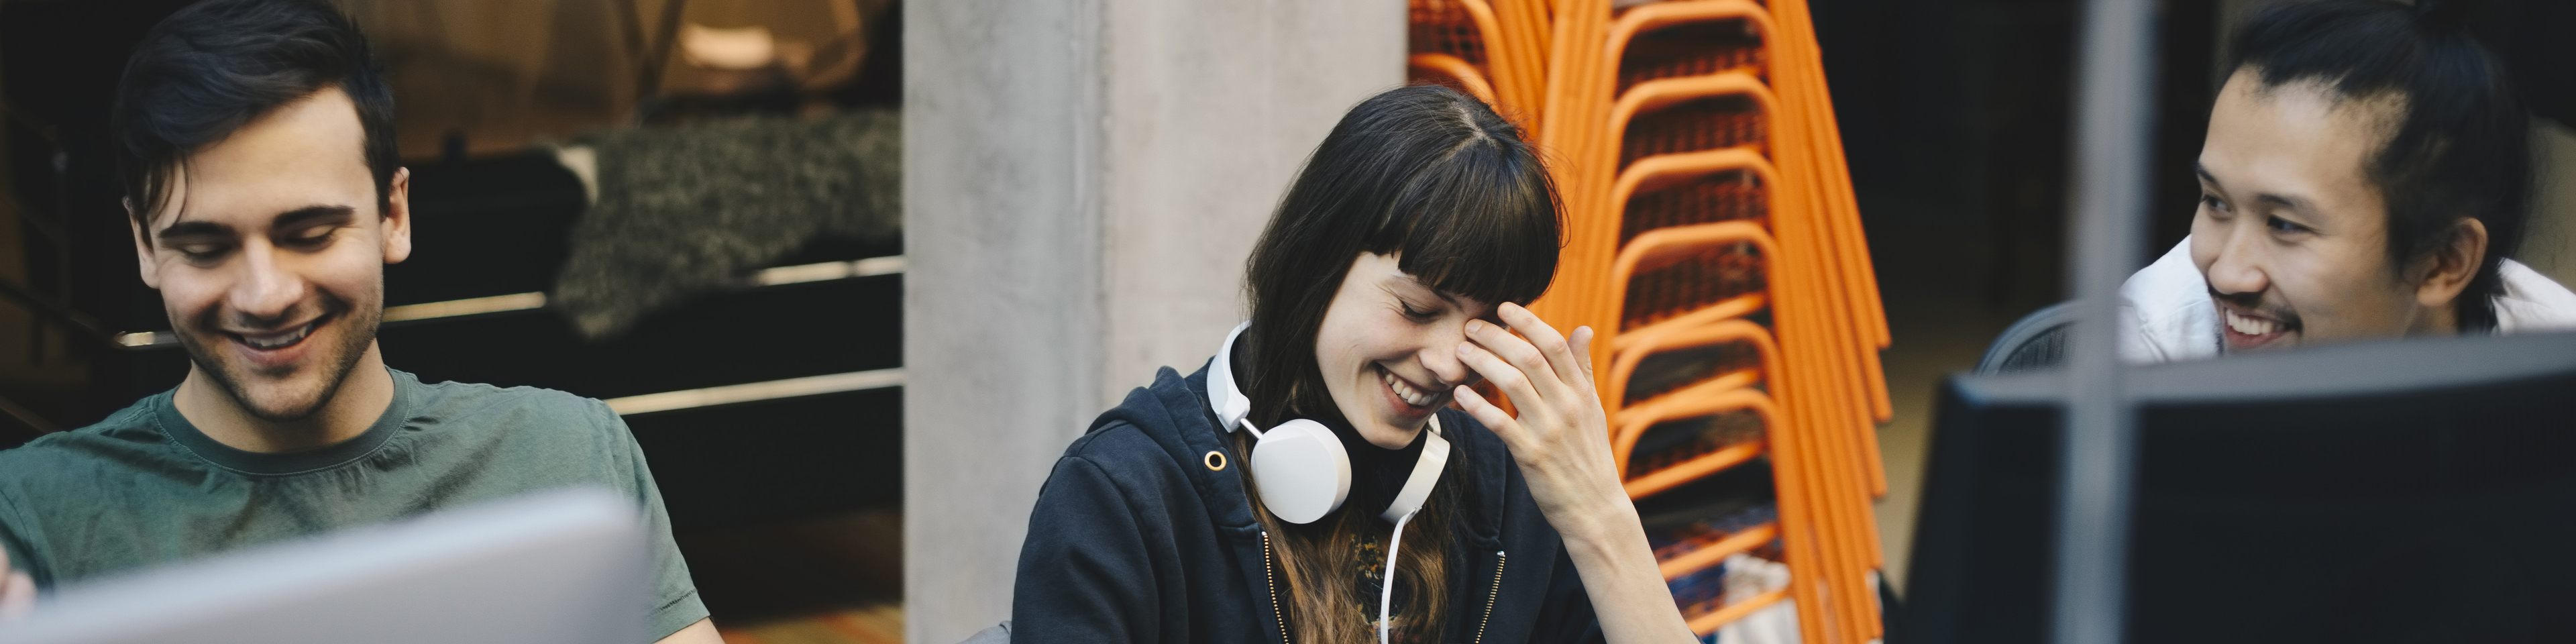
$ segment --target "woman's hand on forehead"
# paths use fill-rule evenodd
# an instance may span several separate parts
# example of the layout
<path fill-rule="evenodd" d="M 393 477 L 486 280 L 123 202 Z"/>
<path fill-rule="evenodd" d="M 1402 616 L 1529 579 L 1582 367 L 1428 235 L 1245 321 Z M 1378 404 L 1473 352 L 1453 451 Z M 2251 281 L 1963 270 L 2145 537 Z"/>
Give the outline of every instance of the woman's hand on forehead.
<path fill-rule="evenodd" d="M 1513 454 L 1543 512 L 1561 533 L 1577 534 L 1600 525 L 1593 512 L 1627 507 L 1625 496 L 1612 455 L 1605 411 L 1597 392 L 1588 349 L 1595 333 L 1588 327 L 1577 327 L 1569 339 L 1519 304 L 1504 303 L 1494 313 L 1508 327 L 1477 319 L 1466 323 L 1466 339 L 1458 348 L 1460 360 L 1511 400 L 1519 415 L 1508 414 L 1464 385 L 1453 392 L 1463 408 L 1503 439 Z"/>

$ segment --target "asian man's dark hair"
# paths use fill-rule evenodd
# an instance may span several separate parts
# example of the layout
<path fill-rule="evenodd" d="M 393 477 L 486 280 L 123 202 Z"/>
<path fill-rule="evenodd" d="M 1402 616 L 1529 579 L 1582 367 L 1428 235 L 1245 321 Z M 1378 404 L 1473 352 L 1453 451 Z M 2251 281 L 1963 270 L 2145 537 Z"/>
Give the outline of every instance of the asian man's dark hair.
<path fill-rule="evenodd" d="M 2262 89 L 2303 82 L 2324 83 L 2340 101 L 2393 95 L 2403 100 L 2404 111 L 2389 124 L 2390 135 L 2365 162 L 2364 174 L 2380 191 L 2388 212 L 2388 252 L 2398 267 L 2447 245 L 2460 218 L 2474 218 L 2484 226 L 2490 239 L 2476 275 L 2454 304 L 2461 330 L 2491 330 L 2497 325 L 2491 298 L 2503 292 L 2498 266 L 2517 246 L 2524 231 L 2532 179 L 2528 138 L 2529 118 L 2500 61 L 2476 41 L 2463 23 L 2471 5 L 2463 0 L 2420 0 L 2414 8 L 2386 0 L 2316 0 L 2277 3 L 2261 8 L 2234 39 L 2235 69 L 2255 73 Z"/>
<path fill-rule="evenodd" d="M 153 27 L 127 62 L 110 115 L 112 155 L 131 215 L 141 224 L 170 197 L 176 169 L 194 152 L 224 140 L 243 126 L 277 108 L 333 86 L 353 100 L 364 137 L 361 149 L 376 186 L 380 210 L 385 209 L 392 178 L 400 165 L 394 130 L 394 101 L 390 90 L 374 65 L 366 39 L 349 18 L 319 0 L 211 0 L 186 7 Z"/>

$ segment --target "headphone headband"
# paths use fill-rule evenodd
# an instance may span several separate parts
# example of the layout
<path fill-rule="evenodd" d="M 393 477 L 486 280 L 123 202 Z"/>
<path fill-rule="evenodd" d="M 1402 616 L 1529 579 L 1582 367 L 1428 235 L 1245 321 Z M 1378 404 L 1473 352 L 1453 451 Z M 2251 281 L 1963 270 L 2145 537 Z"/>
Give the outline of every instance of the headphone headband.
<path fill-rule="evenodd" d="M 1206 385 L 1211 408 L 1219 420 L 1219 427 L 1230 434 L 1240 426 L 1249 427 L 1244 423 L 1250 412 L 1250 401 L 1241 391 L 1231 372 L 1232 348 L 1236 340 L 1250 325 L 1248 320 L 1237 325 L 1226 337 L 1219 351 L 1209 364 Z M 1254 430 L 1255 436 L 1260 436 L 1261 432 Z"/>
<path fill-rule="evenodd" d="M 1420 509 L 1427 500 L 1449 457 L 1449 445 L 1443 436 L 1436 411 L 1431 418 L 1422 452 L 1415 466 L 1390 506 L 1381 513 L 1381 517 L 1393 522 Z"/>

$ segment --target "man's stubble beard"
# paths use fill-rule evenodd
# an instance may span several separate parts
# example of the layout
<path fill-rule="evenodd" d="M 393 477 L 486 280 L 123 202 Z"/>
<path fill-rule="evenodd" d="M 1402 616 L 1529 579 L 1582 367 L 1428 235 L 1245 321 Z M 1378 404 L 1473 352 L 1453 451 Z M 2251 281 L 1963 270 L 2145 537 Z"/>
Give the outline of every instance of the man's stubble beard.
<path fill-rule="evenodd" d="M 311 402 L 298 409 L 274 410 L 263 408 L 246 396 L 245 387 L 225 362 L 215 357 L 213 351 L 197 342 L 193 336 L 199 333 L 214 335 L 221 333 L 205 331 L 216 326 L 209 320 L 200 320 L 200 325 L 187 332 L 173 333 L 196 367 L 207 374 L 240 409 L 260 420 L 276 423 L 296 422 L 308 419 L 332 401 L 373 341 L 382 316 L 381 299 L 376 306 L 353 306 L 327 293 L 321 294 L 328 326 L 341 326 L 346 330 L 337 355 L 320 356 L 328 363 L 322 389 Z M 335 307 L 339 312 L 328 312 Z"/>

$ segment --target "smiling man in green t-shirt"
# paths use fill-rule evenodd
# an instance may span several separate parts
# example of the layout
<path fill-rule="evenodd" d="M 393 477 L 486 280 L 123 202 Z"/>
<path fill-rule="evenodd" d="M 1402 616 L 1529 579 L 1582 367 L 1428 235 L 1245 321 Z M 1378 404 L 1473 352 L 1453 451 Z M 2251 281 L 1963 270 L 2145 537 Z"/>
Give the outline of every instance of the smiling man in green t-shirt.
<path fill-rule="evenodd" d="M 429 384 L 385 366 L 374 336 L 383 311 L 383 268 L 412 252 L 407 171 L 398 166 L 391 94 L 370 61 L 365 39 L 344 16 L 314 0 L 214 0 L 187 7 L 151 30 L 127 64 L 110 121 L 142 278 L 159 292 L 174 332 L 194 364 L 183 382 L 87 428 L 43 437 L 0 457 L 0 612 L 22 605 L 35 589 L 464 504 L 570 485 L 600 485 L 630 493 L 649 520 L 654 542 L 649 633 L 665 642 L 720 642 L 669 534 L 668 520 L 640 451 L 620 419 L 600 402 L 550 390 L 449 383 Z"/>

